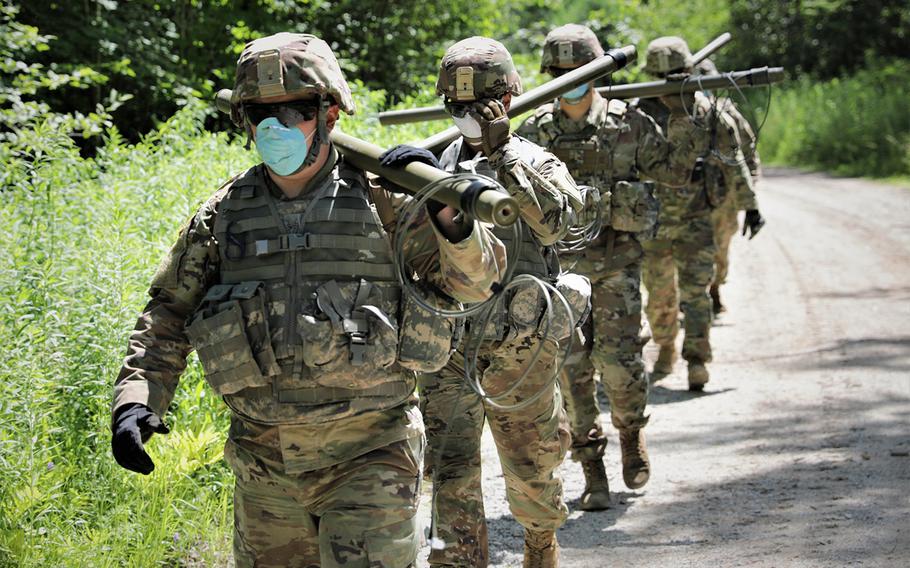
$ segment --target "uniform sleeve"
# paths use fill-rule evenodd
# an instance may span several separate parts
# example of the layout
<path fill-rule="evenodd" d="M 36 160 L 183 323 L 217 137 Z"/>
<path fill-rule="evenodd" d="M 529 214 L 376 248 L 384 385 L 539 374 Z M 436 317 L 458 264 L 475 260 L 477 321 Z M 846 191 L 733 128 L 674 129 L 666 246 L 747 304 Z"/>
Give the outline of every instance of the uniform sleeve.
<path fill-rule="evenodd" d="M 184 330 L 187 318 L 193 313 L 218 273 L 218 253 L 212 232 L 215 210 L 221 195 L 217 195 L 203 205 L 182 229 L 176 242 L 163 260 L 151 284 L 149 292 L 151 299 L 144 308 L 130 337 L 126 356 L 114 388 L 113 411 L 128 403 L 141 403 L 160 416 L 164 415 L 174 396 L 180 375 L 186 367 L 186 359 L 191 349 Z"/>
<path fill-rule="evenodd" d="M 429 282 L 459 302 L 471 303 L 483 301 L 491 295 L 494 283 L 501 282 L 506 266 L 506 249 L 503 243 L 493 235 L 490 229 L 480 222 L 472 221 L 473 227 L 468 237 L 456 243 L 451 242 L 441 233 L 425 208 L 418 212 L 408 226 L 403 245 L 403 256 L 410 270 L 420 278 Z M 381 190 L 372 192 L 378 208 L 384 207 L 393 212 L 396 217 L 412 198 L 404 195 Z M 394 234 L 395 224 L 389 223 L 386 228 L 392 236 L 393 247 L 397 239 Z"/>
<path fill-rule="evenodd" d="M 716 147 L 721 156 L 719 162 L 723 173 L 724 179 L 733 195 L 734 202 L 739 210 L 759 209 L 754 190 L 752 176 L 747 165 L 742 149 L 734 118 L 723 111 L 718 117 Z"/>
<path fill-rule="evenodd" d="M 747 165 L 754 180 L 760 176 L 761 164 L 757 149 L 757 137 L 750 123 L 736 107 L 730 99 L 725 99 L 726 103 L 724 107 L 725 112 L 732 118 L 735 124 L 740 143 Z"/>
<path fill-rule="evenodd" d="M 490 165 L 496 170 L 499 181 L 512 197 L 518 202 L 522 221 L 530 228 L 542 245 L 551 245 L 563 238 L 575 221 L 583 206 L 580 192 L 566 167 L 558 158 L 548 153 L 546 158 L 540 161 L 536 168 L 523 161 L 513 145 L 514 137 L 503 149 L 490 157 Z"/>

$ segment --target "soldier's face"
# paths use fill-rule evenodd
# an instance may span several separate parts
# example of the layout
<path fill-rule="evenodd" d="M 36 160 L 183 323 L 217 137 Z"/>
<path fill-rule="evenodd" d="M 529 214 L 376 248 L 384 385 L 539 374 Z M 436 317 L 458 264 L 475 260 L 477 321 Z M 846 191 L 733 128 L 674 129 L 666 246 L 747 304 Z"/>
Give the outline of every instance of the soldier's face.
<path fill-rule="evenodd" d="M 283 95 L 274 97 L 263 97 L 252 100 L 244 107 L 248 118 L 254 127 L 267 117 L 275 117 L 287 127 L 295 127 L 301 130 L 308 139 L 317 128 L 318 112 L 317 100 L 310 98 L 301 99 L 293 95 Z M 326 122 L 330 132 L 338 119 L 340 109 L 337 104 L 331 104 L 328 110 Z"/>

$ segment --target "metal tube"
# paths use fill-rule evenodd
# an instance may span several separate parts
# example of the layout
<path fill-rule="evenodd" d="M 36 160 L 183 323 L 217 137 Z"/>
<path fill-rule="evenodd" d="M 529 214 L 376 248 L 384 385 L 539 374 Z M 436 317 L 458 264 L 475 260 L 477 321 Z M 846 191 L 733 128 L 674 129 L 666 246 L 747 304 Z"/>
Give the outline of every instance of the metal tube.
<path fill-rule="evenodd" d="M 635 59 L 636 53 L 634 46 L 627 46 L 622 48 L 611 50 L 601 57 L 564 75 L 513 99 L 512 104 L 513 109 L 523 104 L 525 100 L 539 101 L 516 113 L 509 111 L 510 116 L 524 112 L 578 86 L 613 72 L 623 67 L 629 62 Z M 379 117 L 380 124 L 388 125 L 446 119 L 450 118 L 442 105 L 430 107 L 380 112 Z M 551 89 L 554 94 L 546 96 L 538 95 L 546 89 Z M 586 70 L 577 74 L 580 70 Z"/>
<path fill-rule="evenodd" d="M 477 189 L 502 189 L 499 185 L 484 176 L 477 176 L 477 179 L 461 178 L 442 188 L 435 194 L 433 199 L 460 210 L 468 210 L 480 221 L 493 223 L 505 227 L 514 224 L 519 216 L 519 209 L 516 200 L 506 193 L 498 191 L 489 191 Z M 431 183 L 454 177 L 447 172 L 426 164 L 414 162 L 401 169 L 381 167 L 379 161 L 379 156 L 384 152 L 383 148 L 334 129 L 330 135 L 330 139 L 346 160 L 356 167 L 376 174 L 415 194 Z M 222 89 L 216 95 L 216 106 L 221 112 L 230 113 L 231 89 Z"/>
<path fill-rule="evenodd" d="M 641 98 L 652 98 L 661 96 L 695 92 L 706 89 L 719 89 L 732 87 L 734 84 L 741 88 L 747 88 L 781 82 L 785 79 L 784 69 L 780 67 L 762 67 L 744 71 L 737 71 L 715 75 L 692 76 L 680 81 L 658 81 L 601 87 L 596 89 L 599 94 L 606 98 L 620 99 Z"/>
<path fill-rule="evenodd" d="M 515 117 L 581 85 L 589 82 L 620 69 L 635 59 L 636 53 L 635 47 L 630 45 L 608 51 L 606 55 L 577 68 L 540 86 L 512 99 L 508 112 L 509 117 Z M 460 131 L 454 126 L 413 145 L 433 151 L 443 148 L 460 136 Z"/>
<path fill-rule="evenodd" d="M 692 56 L 692 63 L 693 67 L 699 63 L 730 41 L 733 38 L 729 32 L 725 32 L 713 40 Z"/>

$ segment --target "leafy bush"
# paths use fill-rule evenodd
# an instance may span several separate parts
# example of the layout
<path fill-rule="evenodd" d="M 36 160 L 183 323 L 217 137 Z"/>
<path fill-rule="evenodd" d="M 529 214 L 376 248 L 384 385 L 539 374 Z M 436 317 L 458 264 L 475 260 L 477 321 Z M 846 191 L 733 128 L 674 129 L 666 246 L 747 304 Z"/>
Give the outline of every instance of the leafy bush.
<path fill-rule="evenodd" d="M 910 61 L 896 61 L 878 68 L 861 71 L 849 77 L 818 83 L 804 77 L 792 85 L 776 91 L 772 100 L 768 119 L 760 134 L 760 151 L 765 162 L 804 166 L 831 171 L 842 175 L 889 176 L 910 174 L 910 107 L 906 100 L 906 93 L 910 91 Z M 760 99 L 762 95 L 756 94 L 752 100 Z"/>

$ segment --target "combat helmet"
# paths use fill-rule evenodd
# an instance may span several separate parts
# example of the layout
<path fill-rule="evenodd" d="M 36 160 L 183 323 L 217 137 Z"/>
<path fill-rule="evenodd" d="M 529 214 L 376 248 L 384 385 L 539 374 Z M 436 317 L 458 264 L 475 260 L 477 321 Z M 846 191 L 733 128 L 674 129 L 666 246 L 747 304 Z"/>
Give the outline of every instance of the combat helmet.
<path fill-rule="evenodd" d="M 556 66 L 568 68 L 581 66 L 604 55 L 604 51 L 595 34 L 586 26 L 575 24 L 567 24 L 554 29 L 547 34 L 543 49 L 540 68 L 541 73 L 548 72 L 550 68 Z"/>
<path fill-rule="evenodd" d="M 655 76 L 665 76 L 670 74 L 687 73 L 692 73 L 692 55 L 686 42 L 682 38 L 674 36 L 665 36 L 654 40 L 649 43 L 646 52 L 646 63 L 643 71 Z"/>
<path fill-rule="evenodd" d="M 317 159 L 320 144 L 328 140 L 326 120 L 327 112 L 331 102 L 337 103 L 342 110 L 349 114 L 356 112 L 353 97 L 335 56 L 328 44 L 314 35 L 283 32 L 254 40 L 246 44 L 238 60 L 234 85 L 231 97 L 231 117 L 234 123 L 244 128 L 248 134 L 247 147 L 251 140 L 253 127 L 244 118 L 243 103 L 261 97 L 270 97 L 286 95 L 314 95 L 318 112 L 317 132 L 304 165 L 308 165 Z"/>
<path fill-rule="evenodd" d="M 521 80 L 516 70 L 510 53 L 500 42 L 486 37 L 475 36 L 460 41 L 449 47 L 441 60 L 436 88 L 437 95 L 444 95 L 446 100 L 454 102 L 468 102 L 483 98 L 500 98 L 507 93 L 517 96 L 522 93 Z"/>

